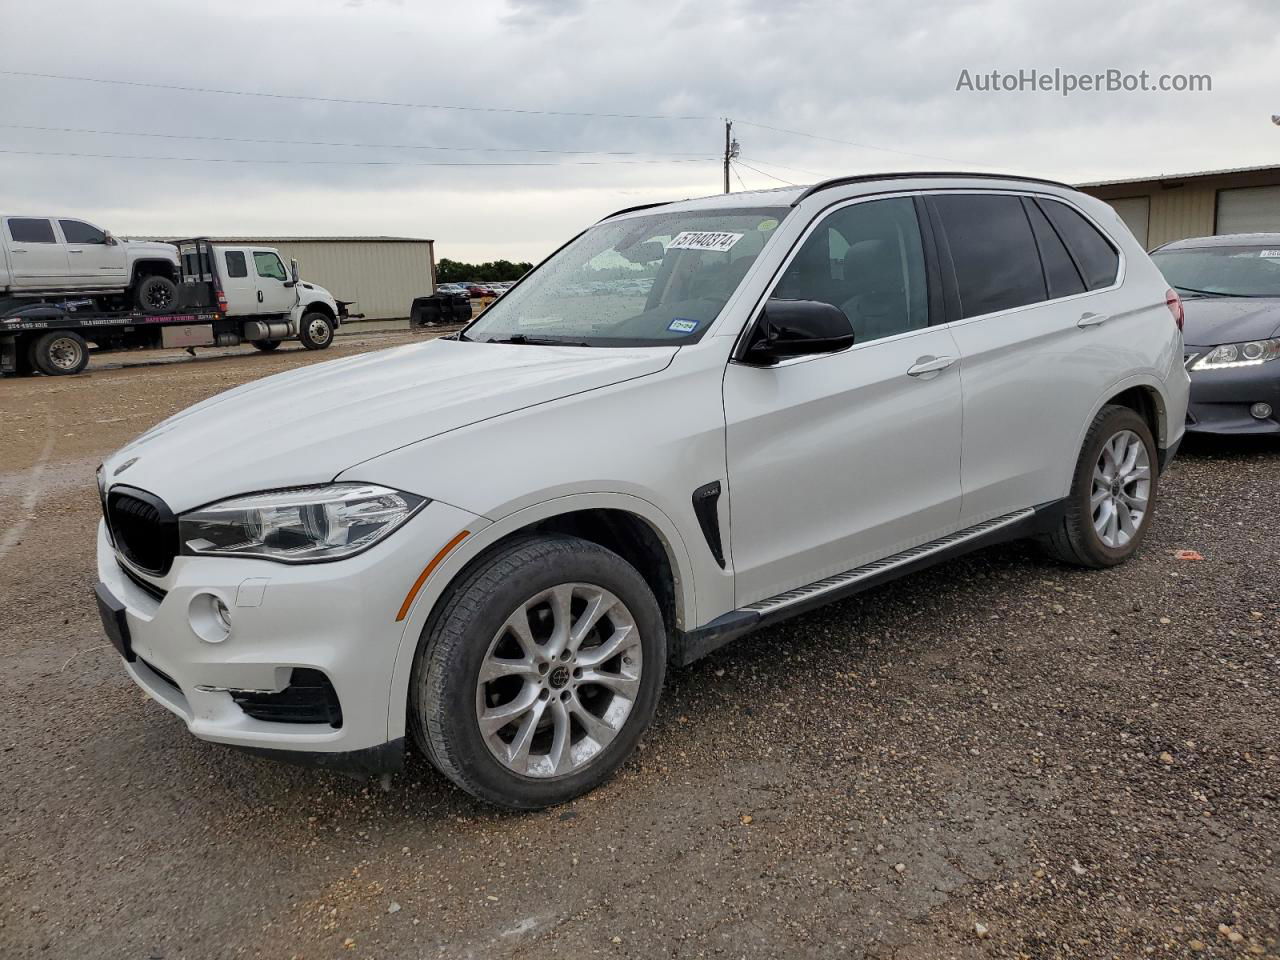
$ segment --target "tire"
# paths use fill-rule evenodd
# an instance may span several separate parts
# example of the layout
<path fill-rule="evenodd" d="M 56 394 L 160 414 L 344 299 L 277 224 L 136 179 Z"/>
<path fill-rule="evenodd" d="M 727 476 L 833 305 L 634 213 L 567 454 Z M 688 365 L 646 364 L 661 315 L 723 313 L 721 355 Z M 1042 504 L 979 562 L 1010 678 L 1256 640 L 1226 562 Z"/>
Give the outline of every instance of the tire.
<path fill-rule="evenodd" d="M 1158 499 L 1158 451 L 1146 420 L 1133 409 L 1109 404 L 1099 411 L 1086 434 L 1060 524 L 1041 540 L 1048 553 L 1062 562 L 1090 568 L 1112 567 L 1128 560 L 1141 546 Z M 1114 462 L 1117 449 L 1122 451 L 1120 459 L 1127 462 L 1131 453 L 1138 459 L 1131 469 L 1116 471 L 1106 465 Z M 1143 503 L 1135 522 L 1134 504 Z M 1095 511 L 1094 496 L 1102 498 Z M 1131 529 L 1126 531 L 1125 516 Z M 1095 466 L 1101 475 L 1095 478 Z"/>
<path fill-rule="evenodd" d="M 172 313 L 176 309 L 178 292 L 176 284 L 168 278 L 160 275 L 152 275 L 143 278 L 138 284 L 135 291 L 135 301 L 139 309 L 149 315 L 162 315 Z"/>
<path fill-rule="evenodd" d="M 307 350 L 322 350 L 330 346 L 332 342 L 334 329 L 332 321 L 326 314 L 317 311 L 313 311 L 302 315 L 299 326 L 299 339 Z"/>
<path fill-rule="evenodd" d="M 251 342 L 254 347 L 260 351 L 265 352 L 274 352 L 280 345 L 281 341 L 277 340 L 256 340 Z"/>
<path fill-rule="evenodd" d="M 534 810 L 566 802 L 602 784 L 629 757 L 654 715 L 666 671 L 666 639 L 662 616 L 650 587 L 635 569 L 616 554 L 596 544 L 569 536 L 538 536 L 507 544 L 482 559 L 452 586 L 425 627 L 413 665 L 408 719 L 415 741 L 434 765 L 463 790 L 494 805 L 517 810 Z M 580 627 L 584 609 L 611 597 L 617 603 L 609 605 L 577 647 L 556 656 L 560 633 L 550 626 L 560 622 Z M 481 714 L 516 705 L 527 695 L 530 703 L 507 724 L 482 733 Z M 480 683 L 482 665 L 491 669 L 523 651 L 524 671 Z M 533 625 L 521 643 L 508 626 L 524 611 L 524 623 Z M 571 597 L 566 620 L 557 618 L 551 601 L 557 596 Z M 525 732 L 530 735 L 523 763 L 515 746 Z M 591 682 L 595 676 L 617 685 L 619 692 Z M 556 750 L 568 737 L 572 750 Z"/>
<path fill-rule="evenodd" d="M 33 366 L 41 372 L 50 376 L 72 375 L 80 373 L 88 365 L 89 353 L 88 343 L 79 334 L 72 331 L 52 331 L 42 335 L 33 342 L 30 348 L 30 359 Z"/>

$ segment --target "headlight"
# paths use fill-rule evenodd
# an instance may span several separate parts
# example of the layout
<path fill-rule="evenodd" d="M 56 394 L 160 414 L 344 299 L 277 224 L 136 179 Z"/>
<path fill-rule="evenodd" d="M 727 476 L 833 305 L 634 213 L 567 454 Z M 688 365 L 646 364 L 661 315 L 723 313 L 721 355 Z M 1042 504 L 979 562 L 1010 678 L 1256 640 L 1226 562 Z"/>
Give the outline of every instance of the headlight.
<path fill-rule="evenodd" d="M 257 557 L 288 563 L 303 563 L 341 559 L 363 551 L 394 531 L 430 501 L 415 495 L 372 484 L 339 483 L 315 487 L 295 488 L 228 499 L 191 512 L 179 517 L 179 534 L 183 554 Z"/>
<path fill-rule="evenodd" d="M 1275 359 L 1280 358 L 1280 338 L 1221 345 L 1213 348 L 1192 364 L 1192 370 L 1217 369 L 1256 365 Z"/>

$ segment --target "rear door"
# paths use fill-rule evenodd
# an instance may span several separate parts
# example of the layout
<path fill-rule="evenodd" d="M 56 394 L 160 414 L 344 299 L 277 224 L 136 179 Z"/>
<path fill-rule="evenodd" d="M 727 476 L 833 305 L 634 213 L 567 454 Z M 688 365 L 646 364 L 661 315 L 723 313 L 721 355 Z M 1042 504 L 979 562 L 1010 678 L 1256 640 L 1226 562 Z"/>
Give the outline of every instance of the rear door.
<path fill-rule="evenodd" d="M 80 285 L 88 287 L 106 286 L 123 288 L 128 282 L 125 247 L 117 242 L 108 243 L 105 231 L 83 221 L 61 218 L 58 223 L 66 248 L 70 276 Z"/>
<path fill-rule="evenodd" d="M 964 393 L 963 486 L 962 525 L 970 525 L 1017 509 L 1044 504 L 1066 495 L 1082 427 L 1099 397 L 1132 360 L 1114 351 L 1100 325 L 1108 320 L 1105 291 L 1117 281 L 1119 260 L 1115 251 L 1076 209 L 1056 199 L 993 192 L 936 194 L 929 199 L 947 279 L 950 326 L 960 350 Z M 1068 231 L 1089 230 L 1088 253 L 1073 251 Z"/>
<path fill-rule="evenodd" d="M 77 284 L 68 277 L 69 268 L 66 248 L 60 241 L 49 218 L 7 217 L 5 226 L 8 237 L 12 282 L 14 288 L 72 288 Z"/>
<path fill-rule="evenodd" d="M 269 314 L 288 313 L 297 301 L 296 291 L 294 287 L 285 285 L 290 279 L 281 259 L 275 250 L 259 250 L 252 251 L 253 267 L 256 283 L 259 312 Z"/>
<path fill-rule="evenodd" d="M 253 272 L 251 249 L 219 246 L 214 248 L 223 287 L 227 300 L 227 316 L 251 316 L 263 312 L 258 301 L 257 279 Z"/>

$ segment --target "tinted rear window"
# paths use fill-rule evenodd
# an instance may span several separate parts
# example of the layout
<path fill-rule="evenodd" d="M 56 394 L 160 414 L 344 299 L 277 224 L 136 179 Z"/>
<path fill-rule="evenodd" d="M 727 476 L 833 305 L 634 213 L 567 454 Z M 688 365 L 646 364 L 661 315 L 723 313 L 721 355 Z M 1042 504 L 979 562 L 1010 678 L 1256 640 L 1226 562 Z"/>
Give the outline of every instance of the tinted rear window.
<path fill-rule="evenodd" d="M 10 237 L 14 242 L 37 243 L 56 243 L 52 223 L 46 219 L 22 218 L 10 218 L 8 222 Z"/>
<path fill-rule="evenodd" d="M 248 275 L 246 258 L 244 252 L 234 251 L 228 251 L 225 255 L 228 277 L 233 278 L 242 278 Z"/>
<path fill-rule="evenodd" d="M 1119 261 L 1118 253 L 1108 240 L 1080 214 L 1065 204 L 1051 200 L 1041 199 L 1036 201 L 1045 213 L 1073 256 L 1089 289 L 1093 290 L 1109 286 L 1114 283 L 1118 273 Z"/>
<path fill-rule="evenodd" d="M 931 200 L 939 216 L 952 258 L 963 317 L 971 317 L 1040 302 L 1046 299 L 1046 287 L 1031 228 L 1020 198 L 1014 195 L 935 195 Z"/>

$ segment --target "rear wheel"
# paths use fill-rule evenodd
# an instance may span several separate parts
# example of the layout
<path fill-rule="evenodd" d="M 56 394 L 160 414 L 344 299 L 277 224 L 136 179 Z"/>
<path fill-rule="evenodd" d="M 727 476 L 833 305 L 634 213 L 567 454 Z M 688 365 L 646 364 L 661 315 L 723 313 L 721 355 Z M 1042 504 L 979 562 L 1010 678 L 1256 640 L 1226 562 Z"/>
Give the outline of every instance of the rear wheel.
<path fill-rule="evenodd" d="M 1099 411 L 1086 435 L 1060 526 L 1048 534 L 1044 541 L 1048 552 L 1061 561 L 1082 566 L 1100 568 L 1121 564 L 1137 551 L 1146 533 L 1155 504 L 1158 484 L 1157 449 L 1146 420 L 1130 408 L 1110 405 Z"/>
<path fill-rule="evenodd" d="M 548 536 L 519 541 L 488 556 L 443 598 L 439 614 L 428 623 L 414 663 L 409 718 L 415 739 L 434 764 L 459 786 L 481 799 L 512 809 L 536 809 L 571 800 L 607 780 L 629 756 L 653 716 L 665 674 L 666 644 L 662 617 L 651 590 L 638 572 L 619 556 L 598 545 L 572 537 Z"/>
<path fill-rule="evenodd" d="M 256 340 L 251 342 L 255 348 L 263 352 L 271 352 L 277 349 L 280 345 L 281 341 L 277 340 Z"/>
<path fill-rule="evenodd" d="M 167 277 L 158 275 L 146 276 L 138 283 L 135 295 L 137 306 L 147 315 L 160 315 L 172 313 L 177 305 L 177 285 Z"/>
<path fill-rule="evenodd" d="M 327 348 L 332 343 L 334 327 L 331 320 L 323 313 L 315 311 L 303 315 L 300 322 L 299 339 L 308 350 L 318 350 Z"/>
<path fill-rule="evenodd" d="M 78 334 L 72 331 L 52 331 L 41 336 L 32 343 L 30 350 L 30 359 L 33 366 L 41 372 L 49 376 L 72 375 L 81 372 L 88 363 L 89 351 L 87 342 Z"/>

